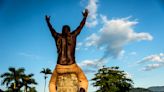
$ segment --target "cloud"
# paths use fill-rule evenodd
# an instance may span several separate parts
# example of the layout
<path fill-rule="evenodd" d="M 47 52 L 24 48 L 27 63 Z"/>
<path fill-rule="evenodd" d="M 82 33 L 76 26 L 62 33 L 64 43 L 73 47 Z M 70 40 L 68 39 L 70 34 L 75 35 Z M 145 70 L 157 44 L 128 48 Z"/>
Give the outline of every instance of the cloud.
<path fill-rule="evenodd" d="M 91 67 L 98 68 L 98 64 L 94 61 L 96 60 L 85 60 L 81 62 L 80 65 L 81 67 L 85 67 L 86 66 Z"/>
<path fill-rule="evenodd" d="M 96 60 L 85 60 L 81 61 L 78 65 L 83 68 L 83 69 L 85 72 L 86 73 L 93 73 L 97 71 L 94 71 L 103 67 L 103 65 L 107 62 L 105 61 L 99 62 L 98 59 L 94 59 Z"/>
<path fill-rule="evenodd" d="M 109 20 L 106 16 L 101 15 L 101 19 L 103 24 L 102 28 L 99 31 L 99 32 L 91 34 L 86 40 L 88 41 L 85 44 L 85 46 L 95 46 L 99 48 L 104 47 L 104 56 L 101 58 L 103 59 L 109 56 L 111 56 L 115 58 L 119 57 L 124 51 L 123 49 L 125 45 L 127 45 L 129 43 L 139 41 L 145 40 L 149 40 L 149 41 L 153 39 L 153 38 L 149 33 L 141 32 L 135 32 L 134 27 L 138 22 L 136 20 L 132 21 L 131 22 L 130 17 L 114 19 Z"/>
<path fill-rule="evenodd" d="M 162 67 L 164 66 L 164 53 L 159 53 L 161 54 L 156 54 L 147 56 L 142 59 L 136 63 L 141 64 L 148 63 L 152 62 L 154 64 L 150 64 L 146 65 L 144 68 L 140 69 L 144 71 L 149 71 L 157 68 Z"/>
<path fill-rule="evenodd" d="M 76 50 L 80 50 L 80 49 L 83 44 L 82 42 L 78 42 L 77 45 Z"/>
<path fill-rule="evenodd" d="M 88 21 L 86 22 L 86 26 L 89 27 L 93 27 L 97 25 L 98 24 L 97 15 L 97 11 L 98 5 L 97 4 L 98 0 L 88 0 L 88 4 L 85 8 L 89 10 Z"/>
<path fill-rule="evenodd" d="M 132 79 L 132 75 L 130 73 L 126 72 L 125 73 L 126 78 Z"/>
<path fill-rule="evenodd" d="M 85 46 L 89 47 L 90 46 L 96 46 L 98 41 L 100 38 L 96 33 L 91 34 L 89 37 L 86 38 L 87 42 L 86 41 Z"/>
<path fill-rule="evenodd" d="M 102 50 L 104 50 L 104 54 L 100 60 L 98 61 L 101 61 L 106 58 L 109 57 L 117 58 L 124 55 L 125 49 L 124 51 L 124 46 L 128 44 L 129 43 L 139 41 L 147 40 L 149 41 L 153 39 L 153 38 L 149 33 L 143 32 L 135 32 L 134 28 L 138 23 L 138 21 L 134 20 L 130 20 L 131 18 L 131 16 L 129 17 L 113 19 L 108 20 L 107 16 L 103 15 L 97 13 L 98 8 L 98 4 L 99 0 L 88 0 L 88 3 L 86 7 L 85 8 L 89 10 L 89 14 L 88 19 L 86 23 L 86 26 L 89 27 L 95 27 L 99 22 L 102 26 L 97 33 L 93 33 L 88 37 L 86 38 L 86 42 L 82 44 L 86 46 L 86 47 L 95 46 L 99 49 Z M 84 0 L 82 0 L 81 3 L 83 2 L 84 4 Z M 77 49 L 79 49 L 78 47 Z"/>
<path fill-rule="evenodd" d="M 159 53 L 161 54 L 156 54 L 144 57 L 142 60 L 138 61 L 138 63 L 152 62 L 163 63 L 164 63 L 164 53 Z"/>
<path fill-rule="evenodd" d="M 150 64 L 146 66 L 143 68 L 142 67 L 142 71 L 149 71 L 157 68 L 162 67 L 164 66 L 164 64 L 160 64 L 159 63 L 155 64 Z"/>
<path fill-rule="evenodd" d="M 86 67 L 97 68 L 101 68 L 106 62 L 107 61 L 98 62 L 98 59 L 94 60 L 83 60 L 79 65 L 82 67 Z"/>

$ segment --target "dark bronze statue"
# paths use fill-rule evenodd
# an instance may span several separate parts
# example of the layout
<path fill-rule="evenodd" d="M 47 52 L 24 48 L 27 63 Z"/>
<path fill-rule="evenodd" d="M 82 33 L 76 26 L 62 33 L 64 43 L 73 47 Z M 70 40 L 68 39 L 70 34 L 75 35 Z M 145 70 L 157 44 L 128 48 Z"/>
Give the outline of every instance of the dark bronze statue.
<path fill-rule="evenodd" d="M 76 63 L 75 59 L 75 55 L 76 39 L 77 37 L 80 33 L 84 25 L 85 25 L 86 19 L 88 15 L 88 11 L 86 8 L 85 12 L 81 13 L 83 14 L 83 19 L 80 24 L 75 30 L 71 32 L 71 30 L 69 26 L 68 25 L 64 25 L 62 29 L 62 33 L 57 33 L 55 29 L 52 26 L 50 22 L 50 16 L 46 16 L 45 18 L 49 28 L 52 35 L 55 40 L 57 49 L 58 56 L 57 60 L 57 64 L 51 77 L 51 79 L 49 85 L 49 91 L 52 92 L 87 92 L 88 83 L 87 79 L 84 74 L 80 68 Z"/>

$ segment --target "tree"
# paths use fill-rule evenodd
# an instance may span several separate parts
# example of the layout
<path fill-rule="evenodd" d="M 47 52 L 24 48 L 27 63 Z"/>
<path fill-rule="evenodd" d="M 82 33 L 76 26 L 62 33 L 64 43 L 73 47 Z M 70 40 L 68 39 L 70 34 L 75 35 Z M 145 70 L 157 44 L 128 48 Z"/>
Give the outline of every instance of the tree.
<path fill-rule="evenodd" d="M 27 92 L 28 88 L 30 90 L 32 88 L 28 85 L 32 85 L 32 84 L 36 85 L 37 84 L 35 80 L 36 79 L 31 78 L 35 75 L 34 74 L 30 74 L 26 75 L 24 73 L 24 76 L 22 78 L 22 84 L 24 87 L 24 92 Z M 30 91 L 30 92 L 31 92 L 32 91 Z"/>
<path fill-rule="evenodd" d="M 12 67 L 9 67 L 8 71 L 9 69 L 9 72 L 7 72 L 1 75 L 0 77 L 5 79 L 2 80 L 2 81 L 1 85 L 5 85 L 5 83 L 8 88 L 9 89 L 13 91 L 11 92 L 19 92 L 21 87 L 21 81 L 20 80 L 24 74 L 25 69 L 24 68 L 20 68 L 16 69 Z"/>
<path fill-rule="evenodd" d="M 52 74 L 51 70 L 48 68 L 43 68 L 43 70 L 39 73 L 43 73 L 44 75 L 45 82 L 44 91 L 45 92 L 46 84 L 47 75 L 50 74 Z"/>
<path fill-rule="evenodd" d="M 37 92 L 35 88 L 36 87 L 31 87 L 28 92 Z"/>
<path fill-rule="evenodd" d="M 0 92 L 4 92 L 4 91 L 0 89 Z"/>
<path fill-rule="evenodd" d="M 21 89 L 24 85 L 24 91 L 27 92 L 27 89 L 31 90 L 30 89 L 32 88 L 28 85 L 34 84 L 38 84 L 35 82 L 35 79 L 31 78 L 35 75 L 33 74 L 28 74 L 28 75 L 24 73 L 25 69 L 24 68 L 20 68 L 16 69 L 12 67 L 9 67 L 9 72 L 7 72 L 1 75 L 0 77 L 3 78 L 1 85 L 6 85 L 7 89 L 8 88 L 5 92 L 24 92 L 22 91 L 21 90 Z"/>
<path fill-rule="evenodd" d="M 133 84 L 132 80 L 126 77 L 126 73 L 124 71 L 120 71 L 119 68 L 120 67 L 104 67 L 100 69 L 99 68 L 98 73 L 96 73 L 94 78 L 90 80 L 94 81 L 93 84 L 93 86 L 95 86 L 99 88 L 96 92 L 127 92 L 132 88 L 132 84 Z"/>

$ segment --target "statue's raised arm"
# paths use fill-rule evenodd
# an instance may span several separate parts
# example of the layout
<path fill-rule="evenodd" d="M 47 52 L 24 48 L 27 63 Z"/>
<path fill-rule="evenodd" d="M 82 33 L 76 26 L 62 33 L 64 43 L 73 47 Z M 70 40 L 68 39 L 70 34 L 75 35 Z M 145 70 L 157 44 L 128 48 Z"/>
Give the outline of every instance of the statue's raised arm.
<path fill-rule="evenodd" d="M 47 16 L 46 14 L 45 19 L 51 33 L 53 37 L 56 37 L 58 34 L 54 28 L 52 26 L 50 22 L 50 16 Z"/>
<path fill-rule="evenodd" d="M 88 15 L 88 9 L 85 9 L 85 12 L 82 12 L 83 16 L 83 18 L 80 24 L 72 33 L 73 34 L 78 35 L 81 31 L 84 25 L 85 25 L 86 19 Z"/>

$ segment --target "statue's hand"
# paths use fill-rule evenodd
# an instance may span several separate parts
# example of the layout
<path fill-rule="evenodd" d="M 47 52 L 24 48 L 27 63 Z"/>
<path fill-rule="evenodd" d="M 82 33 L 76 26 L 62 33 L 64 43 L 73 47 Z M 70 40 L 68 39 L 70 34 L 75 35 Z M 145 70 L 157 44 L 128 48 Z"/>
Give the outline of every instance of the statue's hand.
<path fill-rule="evenodd" d="M 86 18 L 88 15 L 88 11 L 89 13 L 88 9 L 85 9 L 85 12 L 82 12 L 83 16 Z"/>
<path fill-rule="evenodd" d="M 85 89 L 84 88 L 80 88 L 80 92 L 85 92 Z"/>
<path fill-rule="evenodd" d="M 47 16 L 45 16 L 46 21 L 50 21 L 50 16 L 45 15 Z"/>

